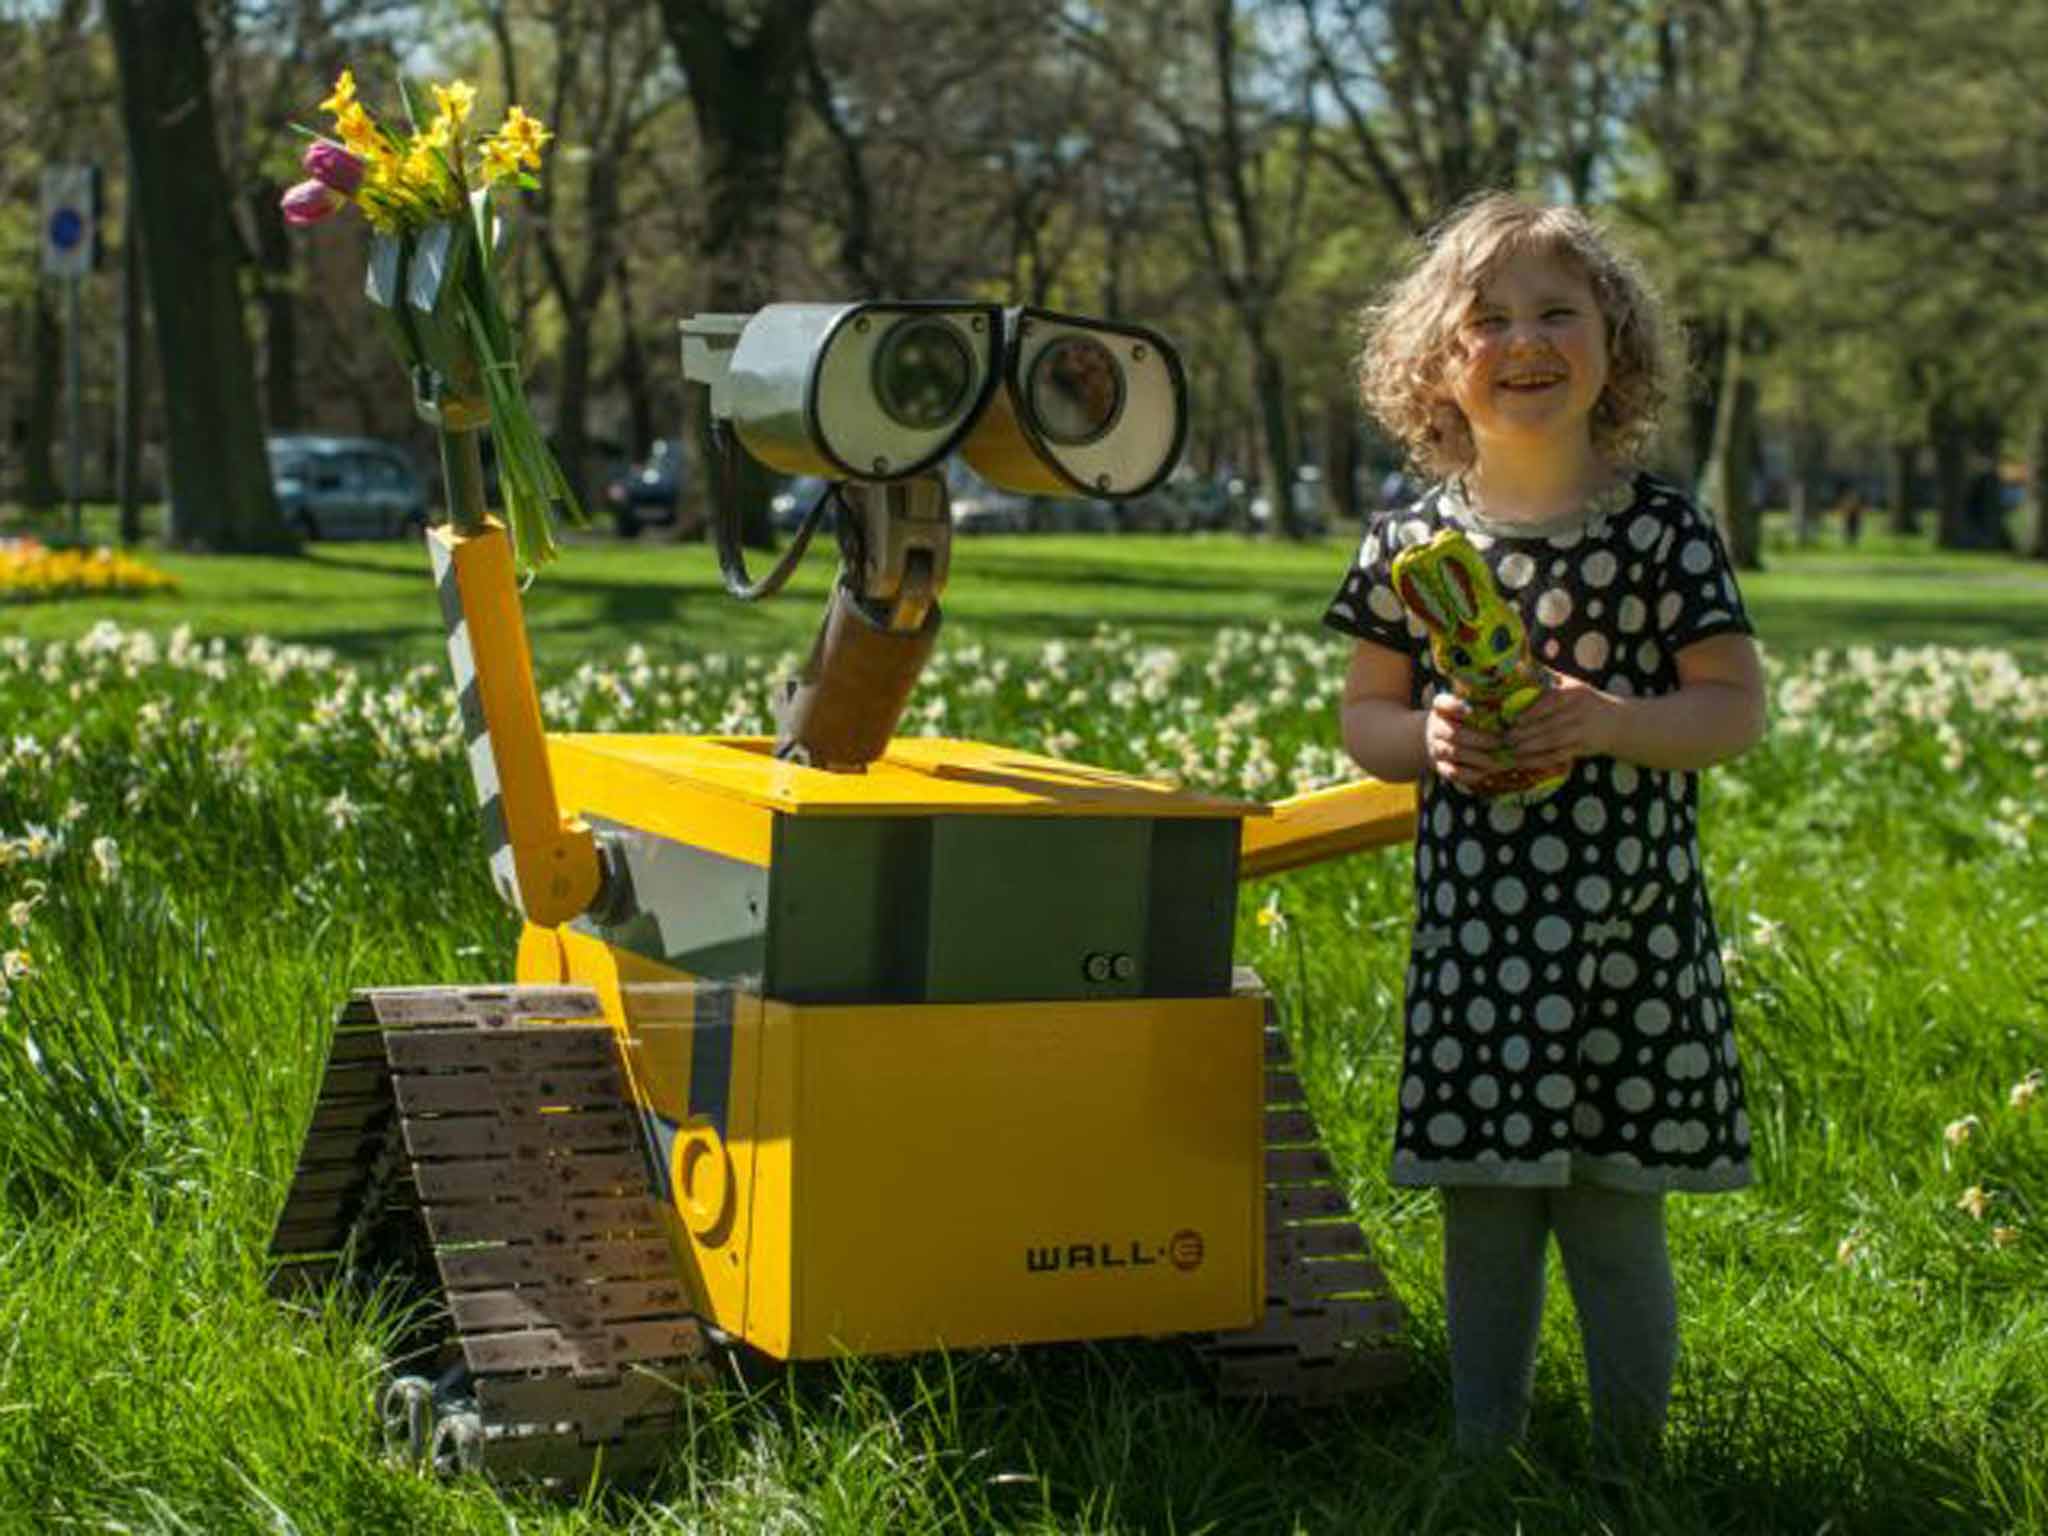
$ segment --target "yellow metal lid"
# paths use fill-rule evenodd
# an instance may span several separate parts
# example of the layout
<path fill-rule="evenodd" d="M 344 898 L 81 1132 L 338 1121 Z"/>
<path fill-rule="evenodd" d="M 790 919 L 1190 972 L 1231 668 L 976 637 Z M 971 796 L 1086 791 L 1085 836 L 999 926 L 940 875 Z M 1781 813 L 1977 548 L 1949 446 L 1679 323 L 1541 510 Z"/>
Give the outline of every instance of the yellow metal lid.
<path fill-rule="evenodd" d="M 924 815 L 963 814 L 1243 818 L 1269 815 L 1264 804 L 1191 793 L 1134 776 L 990 744 L 929 737 L 900 737 L 865 773 L 832 773 L 776 759 L 769 738 L 557 733 L 550 744 L 603 758 L 698 790 L 726 795 L 775 812 L 797 815 Z"/>

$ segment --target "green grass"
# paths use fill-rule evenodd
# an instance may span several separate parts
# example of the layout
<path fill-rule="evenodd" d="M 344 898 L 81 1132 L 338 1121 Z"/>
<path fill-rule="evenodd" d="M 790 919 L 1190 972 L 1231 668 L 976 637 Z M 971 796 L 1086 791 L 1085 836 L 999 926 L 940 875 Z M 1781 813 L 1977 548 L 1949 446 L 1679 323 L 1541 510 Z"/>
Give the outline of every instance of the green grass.
<path fill-rule="evenodd" d="M 1520 1465 L 1463 1476 L 1451 1459 L 1434 1201 L 1386 1183 L 1408 886 L 1398 852 L 1313 868 L 1243 892 L 1238 953 L 1281 993 L 1313 1100 L 1365 1224 L 1413 1316 L 1414 1381 L 1379 1402 L 1295 1418 L 1216 1405 L 1158 1345 L 1012 1352 L 797 1372 L 758 1393 L 704 1392 L 659 1484 L 564 1507 L 470 1483 L 436 1487 L 378 1461 L 365 1400 L 389 1313 L 340 1299 L 292 1310 L 264 1296 L 262 1253 L 313 1093 L 322 1023 L 350 987 L 504 978 L 515 933 L 482 871 L 422 561 L 398 547 L 347 546 L 289 562 L 169 561 L 189 582 L 178 600 L 4 611 L 0 667 L 0 948 L 25 955 L 0 1016 L 0 1531 L 882 1532 L 2043 1531 L 2048 1521 L 2048 1104 L 2009 1109 L 2011 1086 L 2048 1060 L 2048 684 L 2039 568 L 1881 550 L 1786 557 L 1750 587 L 1772 650 L 1777 726 L 1764 748 L 1709 778 L 1705 834 L 1749 1077 L 1760 1183 L 1751 1192 L 1673 1202 L 1685 1351 L 1666 1466 L 1617 1491 L 1585 1475 L 1582 1367 L 1559 1282 L 1544 1336 L 1531 1447 Z M 1345 552 L 1201 540 L 966 541 L 955 551 L 954 628 L 913 705 L 911 727 L 1002 739 L 1262 797 L 1337 775 L 1331 716 L 1345 648 L 1311 626 Z M 749 614 L 714 592 L 702 550 L 578 548 L 532 594 L 552 725 L 588 729 L 759 728 L 772 651 L 795 647 L 813 620 L 816 592 Z M 126 626 L 319 638 L 348 659 L 121 634 L 45 649 L 109 616 Z M 2016 644 L 2030 660 L 1891 654 L 1945 635 Z M 1983 1221 L 1955 1208 L 1971 1184 L 1991 1192 Z M 1952 1149 L 1942 1128 L 1968 1114 L 1979 1129 Z M 1285 924 L 1248 920 L 1269 899 Z"/>
<path fill-rule="evenodd" d="M 1199 643 L 1220 624 L 1314 624 L 1347 560 L 1354 536 L 1341 533 L 1317 543 L 1290 545 L 1226 536 L 998 536 L 956 540 L 944 606 L 952 633 L 1011 649 L 1056 637 L 1084 638 L 1102 621 L 1167 644 Z M 264 634 L 332 648 L 347 658 L 439 659 L 442 638 L 421 552 L 402 543 L 313 544 L 297 559 L 144 554 L 182 582 L 181 593 L 106 605 L 59 603 L 0 608 L 0 626 L 39 639 L 74 638 L 104 615 L 162 632 L 185 623 L 201 634 Z M 1843 645 L 1993 645 L 2048 659 L 2048 563 L 1997 555 L 1935 551 L 1926 542 L 1872 533 L 1853 551 L 1830 541 L 1802 551 L 1772 544 L 1765 568 L 1742 583 L 1766 646 L 1792 656 Z M 711 549 L 649 537 L 634 543 L 578 534 L 561 561 L 541 574 L 528 593 L 528 619 L 539 655 L 565 661 L 614 654 L 634 640 L 661 651 L 768 650 L 806 646 L 835 563 L 828 547 L 816 547 L 782 598 L 740 606 L 723 593 Z M 89 528 L 107 522 L 98 508 Z"/>

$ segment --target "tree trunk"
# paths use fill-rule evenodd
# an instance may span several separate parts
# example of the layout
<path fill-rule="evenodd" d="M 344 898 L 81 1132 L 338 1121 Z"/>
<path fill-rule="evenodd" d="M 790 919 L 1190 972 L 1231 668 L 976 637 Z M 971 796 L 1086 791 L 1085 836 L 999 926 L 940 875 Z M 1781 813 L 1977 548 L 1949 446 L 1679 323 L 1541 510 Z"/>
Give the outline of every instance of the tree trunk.
<path fill-rule="evenodd" d="M 1363 514 L 1359 499 L 1360 447 L 1357 419 L 1347 391 L 1341 385 L 1325 406 L 1325 461 L 1329 480 L 1328 491 L 1339 516 L 1348 521 L 1361 522 Z"/>
<path fill-rule="evenodd" d="M 258 178 L 249 195 L 250 222 L 254 232 L 259 273 L 259 289 L 263 323 L 263 387 L 268 431 L 283 432 L 299 428 L 305 422 L 299 387 L 296 340 L 296 308 L 292 279 L 293 248 L 280 204 L 281 187 L 266 178 Z"/>
<path fill-rule="evenodd" d="M 2031 536 L 2026 552 L 2034 559 L 2048 561 L 2048 405 L 2043 405 L 2037 421 L 2030 473 L 2030 501 L 2033 520 Z"/>
<path fill-rule="evenodd" d="M 55 506 L 61 495 L 52 464 L 62 366 L 62 332 L 50 295 L 53 284 L 38 279 L 30 302 L 31 373 L 22 450 L 23 466 L 22 501 L 31 508 L 43 511 Z"/>
<path fill-rule="evenodd" d="M 649 456 L 656 433 L 650 374 L 646 352 L 641 343 L 630 285 L 630 262 L 621 255 L 616 260 L 614 281 L 620 315 L 621 347 L 618 368 L 619 383 L 627 398 L 629 429 L 629 455 L 635 462 Z"/>
<path fill-rule="evenodd" d="M 1827 436 L 1825 428 L 1804 417 L 1794 425 L 1790 482 L 1788 490 L 1796 544 L 1802 548 L 1810 547 L 1815 541 L 1821 505 L 1820 479 L 1826 458 Z"/>
<path fill-rule="evenodd" d="M 745 36 L 720 0 L 659 0 L 666 33 L 688 81 L 702 159 L 703 219 L 697 254 L 697 308 L 706 313 L 746 313 L 773 299 L 781 243 L 780 222 L 791 120 L 805 82 L 811 22 L 819 0 L 770 0 L 754 8 L 755 22 Z M 730 486 L 739 511 L 743 541 L 751 548 L 772 549 L 776 545 L 768 514 L 773 477 L 735 444 Z M 712 495 L 717 476 L 706 390 L 691 386 L 697 473 L 689 478 L 698 495 Z"/>
<path fill-rule="evenodd" d="M 122 232 L 121 328 L 117 359 L 117 491 L 120 543 L 129 547 L 141 542 L 141 516 L 140 457 L 142 436 L 143 322 L 144 289 L 140 226 L 131 214 L 124 217 Z"/>
<path fill-rule="evenodd" d="M 1294 505 L 1294 483 L 1297 464 L 1287 411 L 1287 388 L 1284 362 L 1255 320 L 1247 319 L 1247 335 L 1253 366 L 1253 390 L 1261 434 L 1260 459 L 1270 510 L 1268 530 L 1297 540 L 1305 534 Z"/>
<path fill-rule="evenodd" d="M 1969 489 L 1969 445 L 1966 425 L 1945 389 L 1931 401 L 1928 411 L 1928 433 L 1934 455 L 1937 516 L 1936 545 L 1941 549 L 1967 548 L 1967 501 Z"/>
<path fill-rule="evenodd" d="M 204 36 L 195 0 L 108 0 L 107 10 L 120 77 L 121 108 L 134 184 L 129 192 L 145 234 L 144 253 L 165 405 L 172 529 L 177 542 L 211 549 L 247 552 L 290 549 L 294 542 L 277 512 L 256 411 L 255 380 L 237 280 L 239 245 L 230 218 L 230 193 L 218 156 Z"/>
<path fill-rule="evenodd" d="M 1761 570 L 1761 514 L 1753 499 L 1752 484 L 1755 462 L 1755 425 L 1758 385 L 1743 368 L 1743 318 L 1739 307 L 1729 316 L 1714 428 L 1703 490 L 1713 510 L 1732 562 L 1739 570 Z"/>
<path fill-rule="evenodd" d="M 1891 481 L 1891 496 L 1888 521 L 1889 531 L 1896 535 L 1909 537 L 1917 535 L 1919 528 L 1916 477 L 1918 462 L 1918 444 L 1900 438 L 1892 443 L 1889 459 L 1889 477 Z"/>

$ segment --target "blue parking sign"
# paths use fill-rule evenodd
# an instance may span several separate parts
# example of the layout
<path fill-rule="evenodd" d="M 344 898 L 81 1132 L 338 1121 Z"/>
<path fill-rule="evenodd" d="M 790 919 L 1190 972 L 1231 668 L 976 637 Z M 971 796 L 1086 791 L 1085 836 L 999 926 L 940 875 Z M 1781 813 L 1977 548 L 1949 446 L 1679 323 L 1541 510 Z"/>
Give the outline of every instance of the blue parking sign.
<path fill-rule="evenodd" d="M 90 273 L 97 264 L 100 192 L 98 167 L 87 165 L 46 166 L 41 176 L 42 232 L 42 271 L 48 276 L 76 278 Z"/>

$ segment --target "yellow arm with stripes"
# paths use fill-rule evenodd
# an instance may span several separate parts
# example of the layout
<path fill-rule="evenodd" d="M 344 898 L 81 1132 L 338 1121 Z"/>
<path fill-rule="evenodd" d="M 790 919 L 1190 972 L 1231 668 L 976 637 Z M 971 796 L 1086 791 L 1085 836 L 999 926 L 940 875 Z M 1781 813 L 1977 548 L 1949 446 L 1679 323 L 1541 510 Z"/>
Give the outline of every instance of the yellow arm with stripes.
<path fill-rule="evenodd" d="M 487 519 L 471 533 L 443 525 L 430 529 L 427 536 L 447 638 L 469 764 L 475 786 L 493 881 L 503 897 L 532 924 L 552 929 L 588 909 L 601 886 L 601 867 L 593 833 L 582 821 L 562 816 L 548 757 L 509 537 L 501 523 Z"/>

